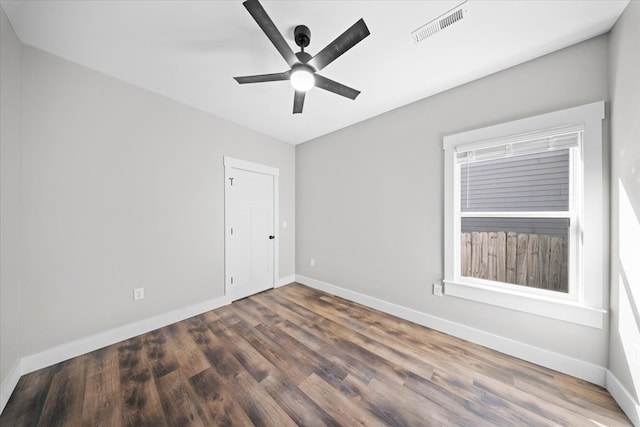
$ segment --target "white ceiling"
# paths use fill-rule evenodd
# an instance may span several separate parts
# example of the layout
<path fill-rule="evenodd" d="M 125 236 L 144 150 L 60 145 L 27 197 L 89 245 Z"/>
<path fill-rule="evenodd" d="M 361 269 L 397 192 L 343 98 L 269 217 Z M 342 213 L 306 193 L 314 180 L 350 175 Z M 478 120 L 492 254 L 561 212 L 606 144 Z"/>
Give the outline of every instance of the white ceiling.
<path fill-rule="evenodd" d="M 287 142 L 297 144 L 559 49 L 607 32 L 628 4 L 628 0 L 545 0 L 509 1 L 468 0 L 468 17 L 418 44 L 413 43 L 411 32 L 459 4 L 461 0 L 423 1 L 262 1 L 264 8 L 295 51 L 299 50 L 293 41 L 293 28 L 302 23 L 311 29 L 311 45 L 305 50 L 314 55 L 360 18 L 364 19 L 372 34 L 324 69 L 320 74 L 363 92 L 355 101 L 315 88 L 307 94 L 303 114 L 292 115 L 293 90 L 287 81 L 240 85 L 232 77 L 286 71 L 289 67 L 239 1 L 51 1 L 1 1 L 2 5 L 22 42 Z"/>

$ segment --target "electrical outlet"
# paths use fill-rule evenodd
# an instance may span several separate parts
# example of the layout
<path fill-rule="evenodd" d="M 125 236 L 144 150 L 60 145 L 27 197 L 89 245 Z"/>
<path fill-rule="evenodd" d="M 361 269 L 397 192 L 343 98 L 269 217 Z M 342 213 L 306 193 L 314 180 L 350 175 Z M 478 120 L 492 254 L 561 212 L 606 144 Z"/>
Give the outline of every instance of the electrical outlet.
<path fill-rule="evenodd" d="M 287 221 L 282 221 L 282 228 L 285 229 L 287 228 Z"/>
<path fill-rule="evenodd" d="M 311 267 L 315 267 L 315 259 L 311 258 L 309 261 L 309 263 Z"/>
<path fill-rule="evenodd" d="M 133 297 L 134 301 L 138 301 L 139 300 L 144 299 L 144 288 L 137 288 L 133 290 Z"/>
<path fill-rule="evenodd" d="M 440 283 L 433 283 L 433 295 L 438 296 L 443 296 L 443 285 Z"/>

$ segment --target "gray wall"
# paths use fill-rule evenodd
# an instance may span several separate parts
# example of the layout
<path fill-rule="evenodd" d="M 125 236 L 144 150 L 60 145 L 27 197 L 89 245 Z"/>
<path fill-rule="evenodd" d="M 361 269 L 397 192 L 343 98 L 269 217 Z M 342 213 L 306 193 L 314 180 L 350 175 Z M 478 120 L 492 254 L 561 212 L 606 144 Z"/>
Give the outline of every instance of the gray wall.
<path fill-rule="evenodd" d="M 20 218 L 19 200 L 20 194 L 19 180 L 20 154 L 20 112 L 21 62 L 22 46 L 0 6 L 0 384 L 5 384 L 12 369 L 17 368 L 20 355 L 19 338 L 19 318 L 20 296 L 19 273 L 19 240 Z M 2 396 L 2 402 L 9 396 Z"/>
<path fill-rule="evenodd" d="M 390 112 L 296 147 L 296 273 L 458 323 L 602 366 L 607 366 L 608 324 L 601 330 L 451 297 L 431 296 L 431 283 L 443 278 L 443 136 L 464 131 L 601 100 L 608 100 L 608 37 L 601 36 Z M 315 267 L 310 267 L 309 258 L 315 258 Z"/>
<path fill-rule="evenodd" d="M 223 156 L 230 156 L 280 168 L 280 219 L 291 225 L 280 232 L 280 273 L 282 277 L 294 275 L 294 183 L 295 147 L 24 45 L 22 69 L 22 159 L 21 164 L 22 202 L 22 356 L 29 355 L 78 339 L 224 295 L 224 263 Z M 145 287 L 145 300 L 132 302 L 132 289 Z"/>
<path fill-rule="evenodd" d="M 640 395 L 640 286 L 640 269 L 638 265 L 640 258 L 640 68 L 640 2 L 632 0 L 610 34 L 610 65 L 612 168 L 612 208 L 611 212 L 612 222 L 611 241 L 612 245 L 611 280 L 611 320 L 609 368 L 638 402 Z"/>

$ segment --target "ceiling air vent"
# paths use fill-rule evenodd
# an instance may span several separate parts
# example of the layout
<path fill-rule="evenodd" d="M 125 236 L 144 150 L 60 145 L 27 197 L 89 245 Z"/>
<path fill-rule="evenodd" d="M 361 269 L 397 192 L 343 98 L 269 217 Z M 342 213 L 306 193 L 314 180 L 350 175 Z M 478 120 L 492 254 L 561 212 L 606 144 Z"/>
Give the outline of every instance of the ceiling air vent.
<path fill-rule="evenodd" d="M 415 43 L 417 44 L 423 41 L 437 33 L 462 20 L 468 15 L 468 0 L 466 0 L 447 12 L 412 32 L 412 37 Z"/>

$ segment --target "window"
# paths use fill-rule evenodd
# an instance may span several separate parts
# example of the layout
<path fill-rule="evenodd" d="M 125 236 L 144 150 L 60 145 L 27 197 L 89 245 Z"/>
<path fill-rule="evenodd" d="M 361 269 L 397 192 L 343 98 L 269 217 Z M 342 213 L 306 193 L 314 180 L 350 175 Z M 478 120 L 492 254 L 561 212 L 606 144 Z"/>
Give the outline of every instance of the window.
<path fill-rule="evenodd" d="M 530 140 L 525 137 L 520 141 L 503 144 L 493 140 L 490 147 L 467 150 L 465 146 L 456 148 L 456 191 L 461 197 L 454 210 L 460 225 L 460 254 L 456 259 L 461 276 L 520 286 L 523 293 L 541 289 L 573 295 L 577 287 L 569 288 L 570 267 L 577 259 L 580 248 L 575 245 L 571 247 L 580 217 L 576 208 L 580 204 L 576 192 L 576 177 L 581 176 L 580 145 L 582 130 L 569 132 L 557 130 L 555 135 Z"/>
<path fill-rule="evenodd" d="M 601 122 L 604 115 L 604 104 L 601 102 L 445 137 L 445 294 L 600 328 L 603 321 L 602 296 L 607 266 L 604 256 L 604 223 Z"/>

